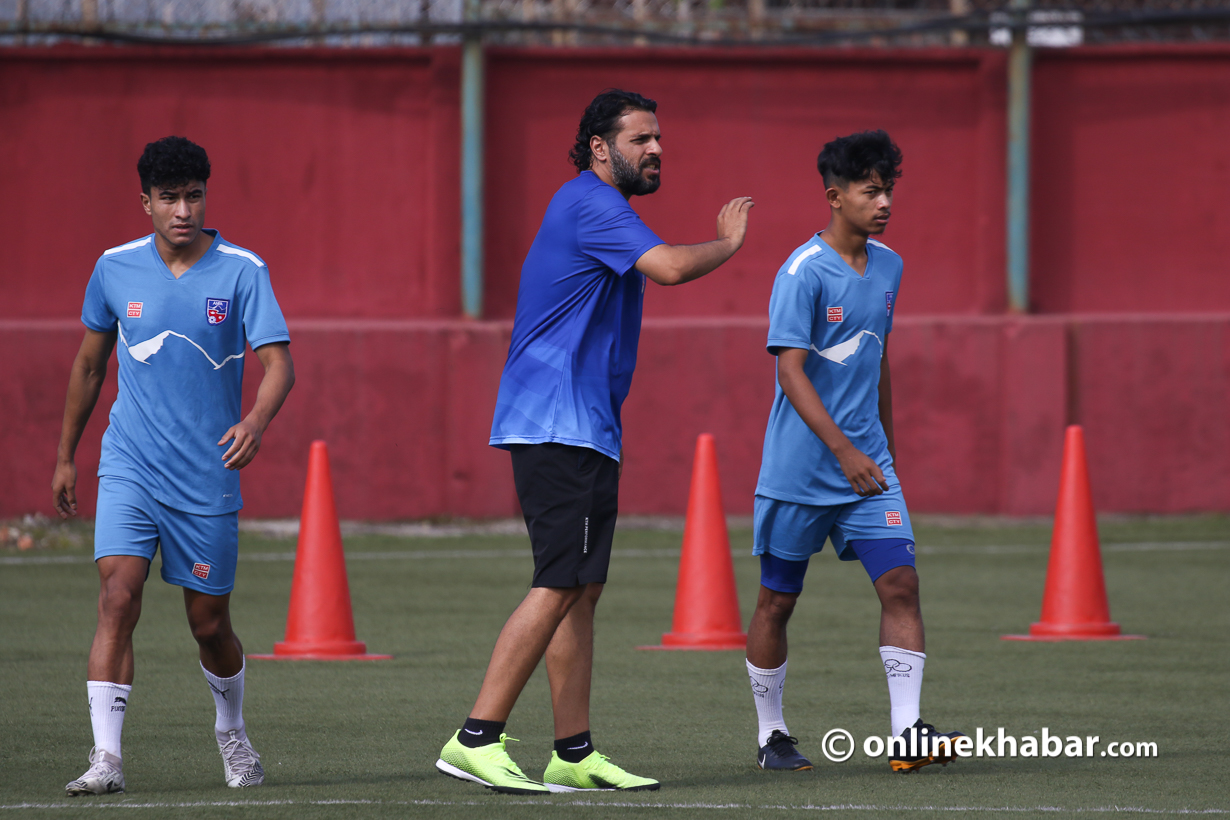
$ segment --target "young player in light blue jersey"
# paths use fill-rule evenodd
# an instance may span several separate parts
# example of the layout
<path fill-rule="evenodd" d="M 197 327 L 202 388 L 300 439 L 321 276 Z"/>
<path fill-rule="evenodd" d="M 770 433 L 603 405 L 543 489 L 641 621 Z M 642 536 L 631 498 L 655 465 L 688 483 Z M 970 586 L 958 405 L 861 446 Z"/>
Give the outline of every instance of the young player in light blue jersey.
<path fill-rule="evenodd" d="M 589 721 L 594 612 L 607 575 L 617 511 L 622 446 L 621 407 L 629 389 L 636 361 L 646 280 L 673 286 L 704 276 L 729 259 L 743 243 L 751 199 L 736 197 L 718 212 L 716 240 L 695 245 L 667 245 L 643 223 L 628 202 L 631 196 L 650 194 L 659 188 L 662 153 L 654 100 L 612 88 L 598 95 L 584 112 L 570 156 L 578 174 L 554 195 L 523 266 L 509 353 L 500 383 L 489 444 L 511 451 L 514 482 L 532 544 L 535 569 L 530 591 L 500 632 L 475 705 L 462 726 L 443 747 L 435 767 L 443 773 L 505 793 L 538 794 L 598 789 L 655 790 L 659 782 L 625 772 L 593 748 Z M 524 686 L 544 655 L 552 696 L 556 744 L 540 782 L 527 777 L 506 752 L 506 722 Z"/>
<path fill-rule="evenodd" d="M 87 688 L 94 741 L 88 772 L 65 786 L 68 796 L 124 792 L 121 733 L 134 679 L 133 632 L 140 614 L 143 587 L 156 551 L 162 549 L 162 579 L 183 588 L 189 626 L 199 646 L 201 666 L 216 705 L 215 733 L 228 787 L 257 786 L 264 781 L 263 767 L 247 735 L 242 712 L 244 668 L 243 647 L 231 627 L 229 604 L 237 557 L 237 513 L 242 505 L 238 472 L 257 455 L 263 434 L 294 384 L 287 327 L 273 293 L 266 264 L 251 252 L 225 241 L 217 231 L 203 229 L 210 164 L 204 150 L 182 137 L 168 137 L 147 145 L 138 165 L 144 209 L 153 222 L 153 234 L 105 251 L 87 284 L 82 316 L 87 332 L 72 369 L 52 491 L 54 507 L 63 518 L 77 514 L 75 451 L 100 392 L 112 349 L 118 347 L 119 390 L 102 443 L 95 536 L 95 559 L 100 578 L 99 620 L 89 659 Z M 254 349 L 265 370 L 252 411 L 240 418 L 245 345 Z"/>
<path fill-rule="evenodd" d="M 828 142 L 817 160 L 831 213 L 828 227 L 794 251 L 776 275 L 771 297 L 768 350 L 777 357 L 777 386 L 768 424 L 754 506 L 754 553 L 761 559 L 761 589 L 749 630 L 747 664 L 759 720 L 758 763 L 764 769 L 806 770 L 813 767 L 798 751 L 781 714 L 787 660 L 786 627 L 802 587 L 810 558 L 830 539 L 841 560 L 862 562 L 881 602 L 880 655 L 888 680 L 892 734 L 908 741 L 890 744 L 889 759 L 893 771 L 909 771 L 954 758 L 950 747 L 936 751 L 919 743 L 941 735 L 920 719 L 919 706 L 925 653 L 913 534 L 896 472 L 888 343 L 902 272 L 902 258 L 872 237 L 883 232 L 889 221 L 894 183 L 900 175 L 901 152 L 884 131 L 870 131 Z"/>

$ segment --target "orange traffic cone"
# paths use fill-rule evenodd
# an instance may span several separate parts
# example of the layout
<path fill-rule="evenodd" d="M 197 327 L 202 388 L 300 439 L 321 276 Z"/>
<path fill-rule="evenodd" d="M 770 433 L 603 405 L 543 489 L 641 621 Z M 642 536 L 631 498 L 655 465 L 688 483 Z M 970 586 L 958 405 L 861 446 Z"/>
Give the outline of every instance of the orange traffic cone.
<path fill-rule="evenodd" d="M 747 637 L 742 628 L 729 541 L 721 495 L 714 437 L 703 433 L 697 441 L 677 586 L 676 600 L 671 632 L 664 633 L 661 646 L 644 646 L 639 649 L 733 650 L 745 648 Z"/>
<path fill-rule="evenodd" d="M 257 659 L 348 660 L 369 660 L 388 659 L 393 656 L 366 654 L 366 643 L 356 640 L 341 534 L 334 501 L 327 447 L 325 441 L 314 441 L 311 447 L 293 578 L 285 641 L 275 643 L 273 655 L 248 655 Z"/>
<path fill-rule="evenodd" d="M 1139 635 L 1121 635 L 1118 623 L 1111 623 L 1086 460 L 1083 431 L 1080 426 L 1072 425 L 1066 431 L 1060 486 L 1040 622 L 1031 625 L 1029 635 L 1004 635 L 1005 640 L 1057 641 L 1062 640 L 1115 640 L 1144 638 Z"/>

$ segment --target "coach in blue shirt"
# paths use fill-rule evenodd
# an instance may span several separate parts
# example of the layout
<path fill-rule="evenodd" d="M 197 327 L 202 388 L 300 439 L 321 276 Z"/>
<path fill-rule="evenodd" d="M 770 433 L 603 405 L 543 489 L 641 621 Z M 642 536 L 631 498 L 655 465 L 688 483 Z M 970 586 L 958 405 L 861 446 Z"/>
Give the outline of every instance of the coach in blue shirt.
<path fill-rule="evenodd" d="M 596 97 L 585 110 L 570 156 L 579 174 L 555 193 L 523 266 L 509 355 L 500 383 L 490 444 L 511 451 L 515 485 L 532 542 L 535 567 L 532 589 L 501 631 L 476 703 L 464 725 L 444 747 L 436 767 L 444 773 L 506 793 L 527 794 L 598 789 L 652 790 L 659 782 L 629 774 L 595 751 L 589 729 L 593 615 L 606 578 L 616 517 L 622 431 L 620 413 L 635 367 L 646 277 L 662 285 L 683 284 L 713 271 L 736 252 L 744 240 L 751 198 L 739 196 L 717 214 L 717 240 L 696 245 L 668 245 L 643 223 L 627 200 L 655 192 L 660 184 L 662 151 L 655 102 L 635 93 L 609 89 Z M 526 777 L 506 753 L 504 727 L 519 694 L 544 654 L 552 693 L 556 746 L 541 783 Z"/>

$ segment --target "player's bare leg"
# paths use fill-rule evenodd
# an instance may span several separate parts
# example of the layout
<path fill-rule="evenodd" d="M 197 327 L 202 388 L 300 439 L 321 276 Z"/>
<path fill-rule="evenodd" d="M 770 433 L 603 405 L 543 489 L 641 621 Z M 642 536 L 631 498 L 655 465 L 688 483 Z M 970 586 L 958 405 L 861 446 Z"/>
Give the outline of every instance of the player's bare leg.
<path fill-rule="evenodd" d="M 100 578 L 97 628 L 89 655 L 87 687 L 94 745 L 89 755 L 90 766 L 84 774 L 66 785 L 66 793 L 69 797 L 124 792 L 125 784 L 122 768 L 122 728 L 134 677 L 133 633 L 140 617 L 143 589 L 149 565 L 148 559 L 136 556 L 113 555 L 99 558 L 96 562 Z"/>
<path fill-rule="evenodd" d="M 215 735 L 224 764 L 224 776 L 228 786 L 235 788 L 257 786 L 264 782 L 264 772 L 259 757 L 248 738 L 242 712 L 245 668 L 242 644 L 232 628 L 229 610 L 229 594 L 213 595 L 184 587 L 184 602 L 190 629 L 198 645 L 202 670 L 214 698 L 216 707 Z"/>
<path fill-rule="evenodd" d="M 910 772 L 934 762 L 946 764 L 954 758 L 950 747 L 929 748 L 930 741 L 947 736 L 950 743 L 960 736 L 959 732 L 942 733 L 923 721 L 919 714 L 922 681 L 926 657 L 924 628 L 919 599 L 919 579 L 914 566 L 900 566 L 886 572 L 877 579 L 874 585 L 882 605 L 880 633 L 880 656 L 884 665 L 889 687 L 891 724 L 894 738 L 913 738 L 914 743 L 890 744 L 889 761 L 893 771 Z"/>
<path fill-rule="evenodd" d="M 880 646 L 897 646 L 918 653 L 925 653 L 925 641 L 919 594 L 919 580 L 915 567 L 901 566 L 887 571 L 875 581 L 874 586 L 882 606 L 880 630 Z"/>
<path fill-rule="evenodd" d="M 229 678 L 239 673 L 244 667 L 242 644 L 233 630 L 229 612 L 229 594 L 216 596 L 185 588 L 183 592 L 188 621 L 193 637 L 198 644 L 201 663 L 206 670 L 221 678 Z"/>
<path fill-rule="evenodd" d="M 534 587 L 530 591 L 505 624 L 499 635 L 476 702 L 470 714 L 471 719 L 505 723 L 522 690 L 545 653 L 561 622 L 585 592 L 585 587 L 560 588 Z"/>
<path fill-rule="evenodd" d="M 550 791 L 545 784 L 529 779 L 507 753 L 505 743 L 509 739 L 504 730 L 508 718 L 523 688 L 551 644 L 561 624 L 586 593 L 585 586 L 570 587 L 533 587 L 506 622 L 498 637 L 476 702 L 464 725 L 442 748 L 436 767 L 441 773 L 463 780 L 475 782 L 502 793 L 521 794 L 545 794 Z M 592 630 L 592 603 L 588 606 Z"/>
<path fill-rule="evenodd" d="M 100 577 L 100 591 L 98 607 L 98 624 L 88 660 L 88 679 L 94 681 L 106 681 L 131 686 L 134 675 L 134 662 L 132 636 L 141 614 L 143 588 L 150 563 L 147 559 L 136 556 L 115 555 L 102 557 L 96 562 Z"/>
<path fill-rule="evenodd" d="M 759 721 L 757 763 L 761 768 L 800 771 L 812 769 L 812 763 L 795 750 L 797 740 L 789 735 L 782 713 L 782 701 L 787 659 L 787 627 L 800 593 L 781 592 L 761 585 L 755 611 L 749 624 L 746 659 Z"/>
<path fill-rule="evenodd" d="M 799 593 L 783 593 L 761 586 L 756 607 L 749 626 L 747 646 L 747 660 L 757 667 L 768 669 L 779 668 L 787 659 L 787 625 L 799 597 Z"/>
<path fill-rule="evenodd" d="M 573 792 L 589 790 L 657 790 L 660 784 L 655 780 L 630 774 L 609 761 L 607 757 L 596 752 L 589 729 L 589 712 L 592 676 L 594 640 L 593 629 L 595 608 L 604 586 L 600 583 L 591 583 L 583 587 L 583 593 L 561 622 L 545 652 L 545 658 L 551 691 L 555 733 L 554 751 L 543 776 L 543 783 L 551 792 Z"/>
<path fill-rule="evenodd" d="M 561 622 L 546 649 L 545 658 L 552 699 L 555 739 L 566 738 L 589 730 L 589 713 L 593 658 L 593 629 L 595 608 L 604 584 L 592 583 L 585 586 L 583 593 Z"/>

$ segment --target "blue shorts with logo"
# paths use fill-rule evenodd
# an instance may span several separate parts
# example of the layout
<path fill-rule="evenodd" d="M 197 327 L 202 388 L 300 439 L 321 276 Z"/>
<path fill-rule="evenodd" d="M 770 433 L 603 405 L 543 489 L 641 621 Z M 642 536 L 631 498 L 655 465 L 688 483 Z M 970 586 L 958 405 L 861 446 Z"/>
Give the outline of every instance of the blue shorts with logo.
<path fill-rule="evenodd" d="M 803 562 L 822 550 L 826 540 L 831 540 L 839 558 L 844 561 L 861 560 L 873 582 L 885 572 L 898 566 L 915 566 L 914 537 L 908 513 L 899 485 L 894 483 L 886 493 L 835 506 L 812 506 L 757 495 L 754 500 L 754 555 L 768 554 L 787 561 Z M 898 542 L 887 546 L 873 542 Z"/>
<path fill-rule="evenodd" d="M 212 595 L 228 594 L 233 588 L 238 551 L 238 512 L 216 515 L 198 515 L 177 510 L 162 504 L 137 483 L 122 478 L 104 476 L 99 479 L 98 500 L 95 527 L 95 560 L 112 555 L 138 556 L 152 561 L 160 545 L 162 550 L 161 577 L 168 583 Z"/>

